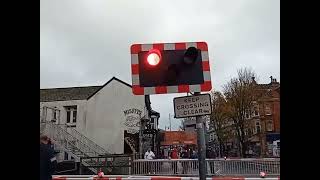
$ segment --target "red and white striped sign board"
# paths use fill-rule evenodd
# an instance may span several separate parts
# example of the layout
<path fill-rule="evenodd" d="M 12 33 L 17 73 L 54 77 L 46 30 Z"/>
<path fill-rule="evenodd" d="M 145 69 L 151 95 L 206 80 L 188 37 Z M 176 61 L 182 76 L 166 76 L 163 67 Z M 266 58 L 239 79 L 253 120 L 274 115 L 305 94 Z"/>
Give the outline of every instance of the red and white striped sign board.
<path fill-rule="evenodd" d="M 130 49 L 131 51 L 131 59 L 132 81 L 132 90 L 135 95 L 160 94 L 175 93 L 197 92 L 210 91 L 212 88 L 210 69 L 208 51 L 208 47 L 206 42 L 180 42 L 178 43 L 166 43 L 144 44 L 133 44 Z M 200 84 L 195 84 L 191 85 L 185 84 L 186 85 L 168 86 L 144 87 L 140 86 L 139 77 L 139 58 L 138 54 L 144 51 L 148 51 L 152 49 L 158 49 L 159 51 L 172 50 L 185 50 L 190 47 L 194 47 L 201 50 L 202 67 L 203 71 L 204 83 Z"/>

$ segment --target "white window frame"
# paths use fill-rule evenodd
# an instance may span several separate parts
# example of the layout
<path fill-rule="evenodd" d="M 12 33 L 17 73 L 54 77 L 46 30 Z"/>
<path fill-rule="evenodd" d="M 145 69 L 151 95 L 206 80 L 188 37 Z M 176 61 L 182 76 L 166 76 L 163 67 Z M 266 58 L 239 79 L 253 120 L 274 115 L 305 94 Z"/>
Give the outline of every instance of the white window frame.
<path fill-rule="evenodd" d="M 76 126 L 78 113 L 77 108 L 78 110 L 77 106 L 65 106 L 66 112 L 66 124 L 72 126 Z M 68 112 L 70 112 L 70 120 L 68 123 Z M 76 112 L 76 115 L 74 119 L 74 116 L 74 112 Z"/>
<path fill-rule="evenodd" d="M 253 112 L 252 113 L 253 117 L 256 117 L 260 115 L 259 110 L 259 105 L 255 105 L 253 108 Z M 257 111 L 257 115 L 256 113 Z"/>
<path fill-rule="evenodd" d="M 261 133 L 261 122 L 260 121 L 256 121 L 255 124 L 255 132 L 258 133 Z M 258 126 L 259 128 L 259 132 L 258 131 Z"/>
<path fill-rule="evenodd" d="M 270 104 L 266 104 L 265 107 L 265 115 L 272 115 L 271 105 Z M 268 109 L 268 110 L 267 111 L 267 109 Z"/>
<path fill-rule="evenodd" d="M 56 120 L 57 118 L 57 111 L 55 110 L 53 110 L 53 119 Z"/>
<path fill-rule="evenodd" d="M 248 128 L 247 130 L 246 128 L 244 131 L 245 136 L 248 136 L 249 132 Z"/>
<path fill-rule="evenodd" d="M 246 119 L 250 119 L 251 118 L 251 114 L 249 110 L 246 110 L 245 113 L 245 117 Z M 247 118 L 247 116 L 248 116 L 248 117 Z"/>
<path fill-rule="evenodd" d="M 274 125 L 272 120 L 268 120 L 267 123 L 267 128 L 266 128 L 268 132 L 270 132 L 274 130 Z M 271 131 L 270 128 L 268 127 L 271 127 Z M 272 126 L 270 126 L 270 125 L 271 125 Z"/>

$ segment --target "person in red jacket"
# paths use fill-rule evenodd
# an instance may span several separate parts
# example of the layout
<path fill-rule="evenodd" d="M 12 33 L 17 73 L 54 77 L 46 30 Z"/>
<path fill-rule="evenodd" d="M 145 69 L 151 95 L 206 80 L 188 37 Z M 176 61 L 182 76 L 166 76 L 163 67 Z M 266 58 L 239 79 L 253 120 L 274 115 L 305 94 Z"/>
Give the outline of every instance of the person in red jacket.
<path fill-rule="evenodd" d="M 173 149 L 171 153 L 171 159 L 178 159 L 178 152 L 176 148 L 173 148 Z"/>
<path fill-rule="evenodd" d="M 174 147 L 171 153 L 171 159 L 178 159 L 179 157 L 178 150 Z M 177 161 L 173 161 L 172 164 L 174 172 L 175 175 L 177 172 Z"/>

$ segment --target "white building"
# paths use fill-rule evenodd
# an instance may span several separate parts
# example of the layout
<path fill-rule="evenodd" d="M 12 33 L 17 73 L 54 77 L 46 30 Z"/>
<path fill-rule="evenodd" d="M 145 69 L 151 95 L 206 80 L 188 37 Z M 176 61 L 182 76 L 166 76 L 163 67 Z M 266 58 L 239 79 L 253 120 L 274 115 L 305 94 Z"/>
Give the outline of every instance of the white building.
<path fill-rule="evenodd" d="M 66 124 L 68 128 L 73 128 L 106 150 L 110 153 L 120 154 L 124 153 L 124 149 L 125 143 L 124 139 L 125 133 L 137 134 L 140 126 L 139 124 L 141 118 L 149 118 L 146 103 L 145 96 L 139 96 L 133 95 L 132 90 L 130 85 L 114 77 L 102 86 L 75 87 L 65 88 L 40 89 L 40 113 L 42 116 L 46 116 L 46 120 L 55 121 L 56 124 Z M 44 107 L 48 107 L 57 109 L 57 111 L 47 112 L 42 112 Z"/>
<path fill-rule="evenodd" d="M 185 118 L 182 122 L 182 124 L 184 131 L 191 132 L 196 131 L 196 118 L 194 117 L 188 117 L 190 118 Z"/>
<path fill-rule="evenodd" d="M 189 118 L 184 118 L 182 122 L 182 124 L 184 131 L 191 132 L 196 131 L 196 118 L 194 117 L 187 117 Z M 206 130 L 210 129 L 209 128 L 210 117 L 208 116 L 202 116 L 203 120 L 201 120 L 205 122 Z"/>

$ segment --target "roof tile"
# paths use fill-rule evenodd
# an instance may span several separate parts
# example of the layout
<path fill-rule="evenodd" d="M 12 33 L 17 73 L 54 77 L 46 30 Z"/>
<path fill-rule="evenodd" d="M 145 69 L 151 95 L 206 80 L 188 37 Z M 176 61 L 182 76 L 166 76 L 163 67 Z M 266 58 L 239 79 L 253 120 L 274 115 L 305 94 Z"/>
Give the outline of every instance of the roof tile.
<path fill-rule="evenodd" d="M 79 100 L 84 100 L 88 98 L 91 95 L 100 89 L 103 86 L 87 86 L 85 87 L 78 87 L 62 88 L 42 89 L 40 89 L 40 102 L 60 101 Z"/>

